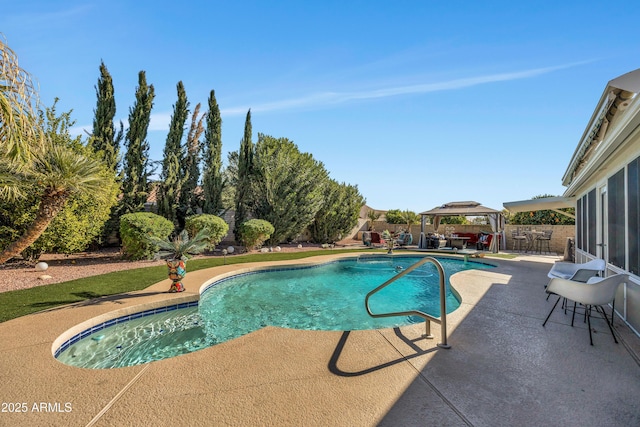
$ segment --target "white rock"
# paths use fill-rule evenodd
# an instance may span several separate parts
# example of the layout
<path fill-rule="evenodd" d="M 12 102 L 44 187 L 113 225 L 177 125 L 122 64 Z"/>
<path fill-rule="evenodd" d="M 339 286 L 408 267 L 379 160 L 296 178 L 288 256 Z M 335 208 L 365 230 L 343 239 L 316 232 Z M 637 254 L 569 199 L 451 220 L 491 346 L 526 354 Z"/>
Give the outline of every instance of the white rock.
<path fill-rule="evenodd" d="M 43 280 L 52 279 L 52 276 L 48 275 L 44 274 L 46 275 L 42 275 L 38 277 L 38 279 Z"/>
<path fill-rule="evenodd" d="M 48 269 L 48 265 L 47 263 L 42 261 L 43 262 L 38 262 L 35 266 L 36 271 L 45 271 Z"/>

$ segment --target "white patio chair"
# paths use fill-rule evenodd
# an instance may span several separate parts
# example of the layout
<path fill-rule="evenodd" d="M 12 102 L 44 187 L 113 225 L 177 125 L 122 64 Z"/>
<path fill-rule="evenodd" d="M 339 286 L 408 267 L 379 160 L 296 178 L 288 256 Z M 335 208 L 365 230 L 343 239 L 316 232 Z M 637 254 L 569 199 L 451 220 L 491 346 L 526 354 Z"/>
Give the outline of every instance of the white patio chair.
<path fill-rule="evenodd" d="M 603 272 L 606 267 L 606 262 L 602 259 L 595 259 L 588 262 L 579 264 L 564 262 L 556 262 L 548 273 L 548 277 L 551 279 L 555 278 L 559 278 L 582 282 L 587 282 L 589 278 L 593 277 Z"/>
<path fill-rule="evenodd" d="M 573 327 L 577 302 L 585 306 L 585 314 L 589 328 L 590 344 L 593 345 L 591 325 L 590 321 L 593 307 L 602 315 L 608 326 L 616 344 L 618 342 L 612 327 L 616 309 L 612 308 L 611 322 L 609 320 L 603 306 L 614 302 L 616 292 L 620 284 L 625 283 L 628 279 L 628 274 L 618 274 L 605 278 L 591 278 L 588 283 L 558 278 L 552 278 L 548 285 L 546 292 L 550 294 L 557 294 L 558 298 L 542 325 L 544 327 L 557 305 L 561 298 L 569 299 L 575 301 L 571 325 Z"/>

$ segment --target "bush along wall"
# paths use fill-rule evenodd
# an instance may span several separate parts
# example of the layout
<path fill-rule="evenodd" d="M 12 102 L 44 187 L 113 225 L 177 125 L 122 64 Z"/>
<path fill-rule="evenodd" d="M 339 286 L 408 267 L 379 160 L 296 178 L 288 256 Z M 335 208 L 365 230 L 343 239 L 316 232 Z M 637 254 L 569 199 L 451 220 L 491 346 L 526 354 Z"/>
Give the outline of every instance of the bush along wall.
<path fill-rule="evenodd" d="M 123 215 L 120 219 L 120 232 L 122 243 L 123 254 L 127 259 L 134 260 L 152 259 L 159 248 L 148 242 L 148 236 L 153 236 L 162 239 L 167 239 L 174 229 L 173 223 L 165 218 L 156 214 L 148 212 L 137 212 Z"/>

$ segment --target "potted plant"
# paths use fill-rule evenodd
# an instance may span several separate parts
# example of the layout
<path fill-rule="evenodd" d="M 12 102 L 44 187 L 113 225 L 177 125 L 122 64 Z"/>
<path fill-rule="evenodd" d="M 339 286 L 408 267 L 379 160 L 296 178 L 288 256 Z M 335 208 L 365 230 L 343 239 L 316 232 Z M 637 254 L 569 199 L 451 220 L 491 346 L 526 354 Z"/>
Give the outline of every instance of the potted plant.
<path fill-rule="evenodd" d="M 150 238 L 150 242 L 159 248 L 158 257 L 167 258 L 168 276 L 172 283 L 168 292 L 182 292 L 186 289 L 181 281 L 186 274 L 186 261 L 193 255 L 199 254 L 205 250 L 209 244 L 210 237 L 208 229 L 204 228 L 197 233 L 193 238 L 189 238 L 188 232 L 184 230 L 175 238 L 171 240 L 166 239 Z"/>
<path fill-rule="evenodd" d="M 397 236 L 396 236 L 388 231 L 390 230 L 384 230 L 383 234 L 382 232 L 382 237 L 384 240 L 388 250 L 387 254 L 392 254 L 396 241 Z"/>

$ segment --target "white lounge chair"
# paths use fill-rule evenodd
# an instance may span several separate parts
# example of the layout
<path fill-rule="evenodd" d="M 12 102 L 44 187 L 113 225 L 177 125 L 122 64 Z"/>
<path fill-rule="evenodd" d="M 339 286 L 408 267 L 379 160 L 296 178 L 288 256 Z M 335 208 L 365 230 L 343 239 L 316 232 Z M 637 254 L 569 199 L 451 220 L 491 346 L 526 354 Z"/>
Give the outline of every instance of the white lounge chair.
<path fill-rule="evenodd" d="M 591 346 L 593 344 L 590 320 L 593 307 L 602 315 L 608 326 L 613 336 L 615 342 L 618 343 L 612 327 L 615 310 L 612 309 L 611 321 L 608 319 L 603 306 L 614 302 L 616 292 L 620 284 L 625 283 L 628 279 L 628 274 L 618 274 L 605 278 L 592 277 L 587 283 L 559 278 L 552 278 L 546 289 L 546 293 L 558 295 L 558 298 L 549 314 L 543 323 L 544 327 L 562 297 L 563 298 L 575 301 L 572 319 L 571 326 L 573 326 L 577 302 L 585 306 L 585 313 L 588 324 Z"/>

